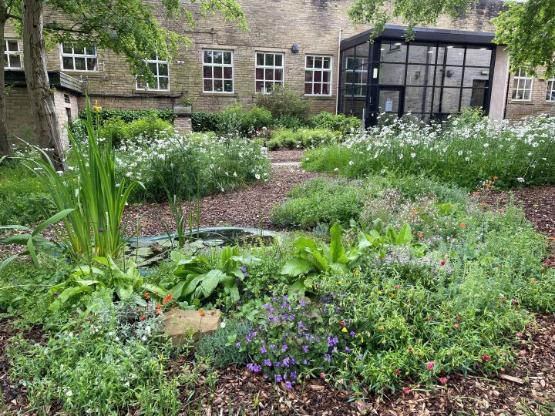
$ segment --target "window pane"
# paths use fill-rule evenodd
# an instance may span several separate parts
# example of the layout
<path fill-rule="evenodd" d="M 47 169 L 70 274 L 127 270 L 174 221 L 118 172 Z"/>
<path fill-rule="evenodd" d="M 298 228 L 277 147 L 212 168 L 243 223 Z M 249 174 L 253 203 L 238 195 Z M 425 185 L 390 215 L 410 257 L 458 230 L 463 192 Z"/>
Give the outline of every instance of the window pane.
<path fill-rule="evenodd" d="M 273 80 L 274 78 L 273 73 L 273 69 L 266 69 L 265 72 L 265 79 L 268 80 Z"/>
<path fill-rule="evenodd" d="M 277 54 L 276 56 L 275 54 L 275 66 L 281 67 L 282 65 L 283 67 L 283 56 L 281 54 Z"/>
<path fill-rule="evenodd" d="M 434 71 L 435 66 L 423 65 L 416 65 L 412 64 L 408 66 L 407 75 L 407 79 L 406 81 L 407 85 L 433 85 Z"/>
<path fill-rule="evenodd" d="M 265 84 L 266 92 L 268 92 L 268 93 L 272 91 L 273 87 L 273 82 L 266 82 Z"/>
<path fill-rule="evenodd" d="M 96 58 L 87 58 L 87 70 L 92 71 L 96 70 L 96 65 L 97 61 Z"/>
<path fill-rule="evenodd" d="M 307 56 L 306 59 L 306 68 L 314 68 L 314 58 L 311 56 Z"/>
<path fill-rule="evenodd" d="M 168 74 L 168 64 L 164 64 L 162 63 L 158 65 L 159 74 L 162 76 L 167 76 Z"/>
<path fill-rule="evenodd" d="M 204 62 L 207 63 L 212 63 L 212 51 L 204 51 Z"/>
<path fill-rule="evenodd" d="M 312 84 L 310 83 L 305 83 L 305 94 L 312 94 Z"/>
<path fill-rule="evenodd" d="M 329 82 L 330 74 L 330 72 L 326 71 L 322 73 L 322 78 L 323 82 Z"/>
<path fill-rule="evenodd" d="M 477 81 L 489 81 L 489 68 L 478 68 L 466 67 L 464 75 L 464 87 L 473 87 L 476 80 Z"/>
<path fill-rule="evenodd" d="M 257 53 L 257 65 L 260 66 L 264 65 L 264 54 L 262 53 Z"/>
<path fill-rule="evenodd" d="M 73 50 L 73 48 L 69 45 L 62 45 L 63 53 L 66 53 L 71 54 Z"/>
<path fill-rule="evenodd" d="M 20 55 L 11 55 L 9 59 L 9 66 L 13 68 L 21 68 L 21 59 Z"/>
<path fill-rule="evenodd" d="M 230 52 L 224 52 L 224 64 L 231 65 L 232 61 L 232 53 Z"/>
<path fill-rule="evenodd" d="M 164 90 L 168 89 L 169 81 L 169 79 L 165 77 L 160 77 L 159 80 L 160 85 L 160 89 Z"/>
<path fill-rule="evenodd" d="M 74 55 L 75 54 L 78 54 L 83 55 L 85 51 L 85 48 L 81 46 L 75 46 L 73 50 Z"/>
<path fill-rule="evenodd" d="M 467 51 L 466 60 L 466 66 L 478 66 L 489 67 L 491 63 L 492 51 L 488 49 L 482 48 L 476 48 L 468 47 Z"/>
<path fill-rule="evenodd" d="M 458 112 L 459 105 L 460 89 L 458 88 L 443 88 L 443 94 L 441 97 L 441 113 L 454 113 Z"/>
<path fill-rule="evenodd" d="M 488 92 L 488 88 L 464 88 L 463 91 L 461 105 L 461 110 L 468 107 L 484 108 Z"/>
<path fill-rule="evenodd" d="M 214 81 L 214 91 L 221 92 L 223 91 L 223 81 L 218 79 L 217 79 L 215 80 Z"/>
<path fill-rule="evenodd" d="M 329 84 L 323 84 L 322 89 L 322 94 L 329 95 L 330 93 L 329 88 Z"/>
<path fill-rule="evenodd" d="M 225 92 L 233 92 L 233 84 L 231 80 L 226 80 L 225 82 L 224 80 Z"/>
<path fill-rule="evenodd" d="M 435 46 L 425 45 L 415 45 L 411 44 L 409 47 L 409 62 L 412 63 L 435 64 L 435 58 L 436 50 Z"/>
<path fill-rule="evenodd" d="M 204 78 L 212 78 L 212 67 L 206 66 L 205 66 L 203 70 L 203 74 Z"/>
<path fill-rule="evenodd" d="M 274 64 L 274 55 L 272 54 L 266 54 L 265 59 L 265 65 L 268 66 L 273 66 Z"/>
<path fill-rule="evenodd" d="M 441 86 L 441 85 L 448 86 L 460 86 L 462 79 L 462 73 L 463 67 L 444 67 L 438 66 L 436 73 L 436 85 Z"/>
<path fill-rule="evenodd" d="M 62 61 L 63 65 L 63 69 L 69 70 L 73 70 L 74 69 L 73 64 L 73 59 L 70 57 L 63 57 Z"/>
<path fill-rule="evenodd" d="M 320 83 L 316 83 L 315 85 L 314 83 L 314 94 L 321 94 L 321 85 Z"/>
<path fill-rule="evenodd" d="M 405 91 L 405 96 L 404 109 L 405 113 L 419 113 L 430 112 L 431 108 L 432 87 L 407 87 Z"/>
<path fill-rule="evenodd" d="M 278 81 L 282 81 L 283 79 L 283 70 L 281 69 L 276 69 L 275 72 L 275 80 Z"/>
<path fill-rule="evenodd" d="M 223 78 L 223 68 L 221 67 L 214 67 L 213 72 L 214 70 L 214 78 Z"/>
<path fill-rule="evenodd" d="M 151 73 L 155 76 L 158 74 L 157 68 L 157 64 L 155 63 L 148 63 L 148 67 Z"/>
<path fill-rule="evenodd" d="M 256 79 L 261 80 L 265 79 L 264 78 L 264 70 L 261 68 L 257 68 L 255 72 L 256 78 Z"/>
<path fill-rule="evenodd" d="M 86 68 L 85 58 L 75 58 L 75 69 L 78 70 L 85 70 Z"/>
<path fill-rule="evenodd" d="M 204 91 L 208 92 L 212 91 L 212 80 L 208 79 L 206 80 L 204 80 Z"/>
<path fill-rule="evenodd" d="M 404 64 L 381 64 L 380 66 L 379 83 L 387 85 L 400 85 L 404 84 L 405 66 Z"/>
<path fill-rule="evenodd" d="M 323 68 L 328 69 L 330 68 L 331 64 L 331 58 L 327 57 L 325 58 L 323 58 Z"/>
<path fill-rule="evenodd" d="M 407 45 L 400 42 L 386 42 L 382 42 L 381 51 L 381 61 L 399 63 L 405 63 L 406 57 Z"/>
<path fill-rule="evenodd" d="M 224 78 L 227 79 L 232 79 L 233 75 L 233 71 L 232 67 L 225 67 L 224 70 Z"/>
<path fill-rule="evenodd" d="M 19 51 L 18 42 L 19 41 L 13 40 L 8 40 L 7 43 L 7 49 L 8 51 L 17 52 Z"/>
<path fill-rule="evenodd" d="M 257 81 L 256 84 L 256 92 L 263 92 L 264 82 L 261 81 Z"/>
<path fill-rule="evenodd" d="M 313 72 L 311 71 L 305 71 L 305 81 L 310 82 L 313 80 Z"/>
<path fill-rule="evenodd" d="M 316 71 L 315 73 L 314 71 L 313 78 L 314 76 L 314 81 L 319 82 L 323 79 L 321 79 L 322 73 L 321 71 Z"/>
<path fill-rule="evenodd" d="M 446 48 L 447 52 L 447 65 L 463 65 L 464 59 L 464 54 L 465 48 L 462 46 L 457 46 L 449 47 L 449 46 Z"/>
<path fill-rule="evenodd" d="M 320 57 L 314 57 L 314 67 L 317 68 L 322 68 L 322 58 Z"/>
<path fill-rule="evenodd" d="M 222 52 L 218 51 L 213 51 L 213 62 L 221 64 L 222 62 Z"/>

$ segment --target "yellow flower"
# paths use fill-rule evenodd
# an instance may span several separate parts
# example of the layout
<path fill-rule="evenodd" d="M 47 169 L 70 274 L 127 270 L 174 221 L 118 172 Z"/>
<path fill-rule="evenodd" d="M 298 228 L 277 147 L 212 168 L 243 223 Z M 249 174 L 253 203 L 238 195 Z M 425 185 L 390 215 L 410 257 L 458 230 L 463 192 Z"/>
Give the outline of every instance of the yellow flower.
<path fill-rule="evenodd" d="M 343 327 L 342 330 L 342 332 L 347 333 L 348 331 L 349 330 L 345 327 Z"/>
<path fill-rule="evenodd" d="M 94 112 L 99 113 L 102 109 L 102 107 L 98 105 L 98 100 L 95 100 L 95 105 L 94 103 L 93 110 Z"/>

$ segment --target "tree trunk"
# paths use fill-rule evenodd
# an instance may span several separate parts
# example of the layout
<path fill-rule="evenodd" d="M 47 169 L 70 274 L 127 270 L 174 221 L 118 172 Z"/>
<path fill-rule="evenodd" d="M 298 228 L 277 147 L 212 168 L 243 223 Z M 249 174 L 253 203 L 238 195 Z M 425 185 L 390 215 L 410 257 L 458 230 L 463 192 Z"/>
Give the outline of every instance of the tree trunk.
<path fill-rule="evenodd" d="M 5 61 L 5 37 L 4 33 L 7 20 L 7 7 L 4 0 L 0 0 L 0 155 L 7 155 L 10 150 L 8 139 L 6 108 L 5 83 L 5 74 L 4 67 L 6 66 Z"/>
<path fill-rule="evenodd" d="M 63 170 L 64 166 L 63 159 L 64 150 L 61 138 L 59 125 L 55 109 L 54 95 L 50 87 L 47 69 L 45 45 L 43 35 L 43 0 L 23 0 L 23 43 L 24 61 L 26 80 L 30 101 L 36 115 L 38 123 L 38 129 L 39 143 L 42 148 L 47 148 L 51 153 L 53 162 L 57 170 Z"/>

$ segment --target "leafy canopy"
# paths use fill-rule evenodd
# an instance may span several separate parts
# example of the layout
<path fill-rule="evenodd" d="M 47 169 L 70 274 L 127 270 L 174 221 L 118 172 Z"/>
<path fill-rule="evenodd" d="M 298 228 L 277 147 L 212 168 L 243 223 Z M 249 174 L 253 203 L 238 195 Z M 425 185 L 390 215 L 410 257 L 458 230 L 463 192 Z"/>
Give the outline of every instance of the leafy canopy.
<path fill-rule="evenodd" d="M 43 0 L 47 12 L 44 29 L 51 41 L 89 45 L 93 44 L 100 48 L 109 49 L 126 57 L 135 75 L 152 76 L 145 61 L 156 55 L 163 59 L 169 59 L 177 51 L 180 44 L 189 45 L 190 41 L 187 37 L 179 34 L 165 27 L 161 22 L 173 20 L 177 23 L 193 28 L 197 18 L 219 12 L 226 21 L 236 22 L 240 28 L 246 29 L 247 25 L 245 16 L 236 0 L 161 0 L 156 2 L 144 0 Z M 21 0 L 10 0 L 11 8 L 11 16 L 16 22 L 21 20 L 19 13 Z"/>
<path fill-rule="evenodd" d="M 524 67 L 532 73 L 536 72 L 539 67 L 544 67 L 548 75 L 555 73 L 555 0 L 528 0 L 523 2 L 509 1 L 506 7 L 493 22 L 496 27 L 496 35 L 495 42 L 507 46 L 511 56 L 511 65 L 513 69 Z M 409 40 L 412 35 L 412 29 L 417 25 L 430 25 L 435 23 L 441 15 L 457 17 L 479 2 L 479 0 L 356 0 L 349 12 L 350 18 L 357 23 L 367 23 L 372 25 L 374 29 L 372 34 L 375 38 L 383 31 L 386 23 L 394 19 L 401 19 L 409 28 L 407 35 Z"/>

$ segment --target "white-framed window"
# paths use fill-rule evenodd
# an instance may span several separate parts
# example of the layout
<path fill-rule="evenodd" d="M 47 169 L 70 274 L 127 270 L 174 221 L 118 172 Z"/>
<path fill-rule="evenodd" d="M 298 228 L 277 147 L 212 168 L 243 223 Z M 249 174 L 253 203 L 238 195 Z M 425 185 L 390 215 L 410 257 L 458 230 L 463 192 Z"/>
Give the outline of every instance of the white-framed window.
<path fill-rule="evenodd" d="M 203 50 L 203 92 L 214 93 L 234 93 L 234 84 L 233 77 L 234 73 L 233 62 L 233 52 L 224 50 Z"/>
<path fill-rule="evenodd" d="M 547 80 L 547 84 L 546 99 L 548 102 L 555 102 L 555 78 L 553 78 Z"/>
<path fill-rule="evenodd" d="M 262 93 L 266 94 L 271 92 L 277 84 L 279 87 L 284 85 L 284 53 L 262 52 L 256 52 L 255 81 L 255 91 L 258 93 Z"/>
<path fill-rule="evenodd" d="M 512 99 L 515 101 L 531 101 L 532 95 L 533 78 L 527 75 L 527 74 L 523 69 L 519 69 L 513 78 L 513 88 Z"/>
<path fill-rule="evenodd" d="M 97 71 L 97 52 L 95 46 L 83 46 L 69 45 L 61 44 L 61 56 L 62 70 L 71 71 L 89 71 L 87 72 Z"/>
<path fill-rule="evenodd" d="M 169 64 L 167 60 L 162 60 L 156 55 L 151 59 L 146 61 L 147 64 L 152 74 L 153 78 L 148 82 L 142 77 L 138 77 L 137 82 L 137 90 L 154 91 L 167 91 L 170 89 L 169 80 Z"/>
<path fill-rule="evenodd" d="M 20 42 L 16 39 L 5 39 L 5 50 L 4 55 L 5 58 L 4 69 L 22 69 L 23 63 L 22 51 L 20 48 Z"/>
<path fill-rule="evenodd" d="M 345 64 L 346 72 L 345 85 L 346 95 L 358 97 L 366 97 L 368 69 L 368 58 L 362 57 L 347 56 Z"/>
<path fill-rule="evenodd" d="M 306 55 L 305 60 L 305 95 L 326 96 L 330 96 L 332 89 L 332 58 L 328 56 L 312 55 Z"/>

